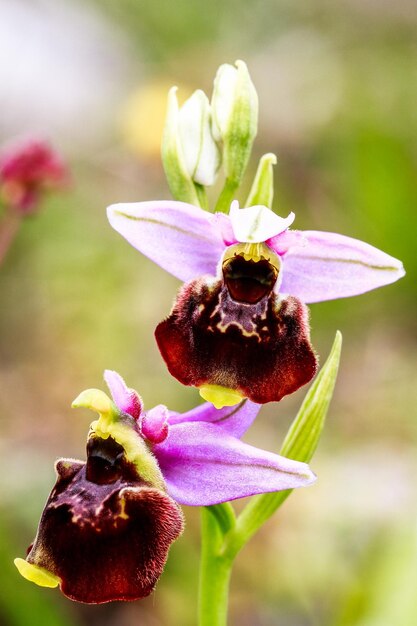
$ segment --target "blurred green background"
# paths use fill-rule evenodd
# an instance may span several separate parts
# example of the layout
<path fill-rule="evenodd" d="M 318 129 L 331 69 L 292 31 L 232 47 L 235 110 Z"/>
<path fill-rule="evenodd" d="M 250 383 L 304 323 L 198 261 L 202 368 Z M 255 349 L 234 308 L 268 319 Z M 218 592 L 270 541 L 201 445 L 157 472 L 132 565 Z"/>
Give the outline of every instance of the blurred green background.
<path fill-rule="evenodd" d="M 0 411 L 1 421 L 0 464 L 0 623 L 5 626 L 193 626 L 195 614 L 199 544 L 198 511 L 186 508 L 187 530 L 171 551 L 167 568 L 154 594 L 146 601 L 95 607 L 76 605 L 55 591 L 38 588 L 23 580 L 12 565 L 13 556 L 23 556 L 34 535 L 41 510 L 54 480 L 53 463 L 59 456 L 82 458 L 90 414 L 70 411 L 71 400 L 85 387 L 101 387 L 104 368 L 116 369 L 142 394 L 147 408 L 161 402 L 180 412 L 199 402 L 197 391 L 182 387 L 168 376 L 153 339 L 153 328 L 168 312 L 179 283 L 128 246 L 107 224 L 104 208 L 111 202 L 170 198 L 159 157 L 159 142 L 167 88 L 180 84 L 180 99 L 199 86 L 209 92 L 219 64 L 245 59 L 260 97 L 260 129 L 242 201 L 261 153 L 277 153 L 275 208 L 284 215 L 294 209 L 297 228 L 332 230 L 362 239 L 403 260 L 408 274 L 401 282 L 356 298 L 311 306 L 312 338 L 323 363 L 338 328 L 344 333 L 344 347 L 340 374 L 326 429 L 312 465 L 320 480 L 310 489 L 296 492 L 238 558 L 232 580 L 230 624 L 244 626 L 411 626 L 417 623 L 416 363 L 417 191 L 416 183 L 417 11 L 414 0 L 223 1 L 121 1 L 3 0 L 0 6 L 0 141 L 28 132 L 45 134 L 66 156 L 74 175 L 71 191 L 50 197 L 37 217 L 26 220 L 0 272 Z M 265 406 L 246 440 L 276 451 L 305 393 L 305 389 L 275 405 Z"/>

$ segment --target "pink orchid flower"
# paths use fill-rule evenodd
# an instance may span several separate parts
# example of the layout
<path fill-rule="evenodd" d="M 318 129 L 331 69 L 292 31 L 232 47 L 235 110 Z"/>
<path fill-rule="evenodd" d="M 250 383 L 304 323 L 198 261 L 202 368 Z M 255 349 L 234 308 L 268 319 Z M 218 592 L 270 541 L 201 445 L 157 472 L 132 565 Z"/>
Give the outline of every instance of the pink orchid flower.
<path fill-rule="evenodd" d="M 309 381 L 316 372 L 316 357 L 310 343 L 308 313 L 305 304 L 357 295 L 395 281 L 405 274 L 401 262 L 367 243 L 335 233 L 289 230 L 295 217 L 292 212 L 285 220 L 263 205 L 240 209 L 237 202 L 233 202 L 229 214 L 212 214 L 190 204 L 172 201 L 114 204 L 107 209 L 110 224 L 132 245 L 167 271 L 186 283 L 180 290 L 171 314 L 155 329 L 158 346 L 171 374 L 183 384 L 197 386 L 205 399 L 221 398 L 216 406 L 246 397 L 258 403 L 277 401 Z"/>
<path fill-rule="evenodd" d="M 94 604 L 118 600 L 132 600 L 145 597 L 152 592 L 163 570 L 170 546 L 183 531 L 183 517 L 178 503 L 194 506 L 215 504 L 254 494 L 291 489 L 311 484 L 316 478 L 307 465 L 242 443 L 239 439 L 257 415 L 260 406 L 245 400 L 234 409 L 217 410 L 208 402 L 184 414 L 173 413 L 161 404 L 145 412 L 139 395 L 127 386 L 117 372 L 105 371 L 105 378 L 113 398 L 113 402 L 101 391 L 94 389 L 85 391 L 74 401 L 73 406 L 92 408 L 101 416 L 91 424 L 87 442 L 87 462 L 61 458 L 56 464 L 57 480 L 44 508 L 35 540 L 29 549 L 26 559 L 19 558 L 14 561 L 21 575 L 41 586 L 52 587 L 60 586 L 62 592 L 73 600 Z"/>

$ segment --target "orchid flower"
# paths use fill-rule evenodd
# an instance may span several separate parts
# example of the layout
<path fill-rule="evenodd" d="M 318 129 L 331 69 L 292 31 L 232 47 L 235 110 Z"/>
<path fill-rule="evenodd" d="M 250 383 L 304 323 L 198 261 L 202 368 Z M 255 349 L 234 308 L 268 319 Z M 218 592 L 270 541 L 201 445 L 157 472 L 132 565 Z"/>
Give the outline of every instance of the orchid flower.
<path fill-rule="evenodd" d="M 218 213 L 212 214 L 189 204 L 174 201 L 113 204 L 108 209 L 109 222 L 128 242 L 163 268 L 186 283 L 180 290 L 171 314 L 155 329 L 157 342 L 171 374 L 183 384 L 199 387 L 201 396 L 219 406 L 231 405 L 246 397 L 257 403 L 277 401 L 309 381 L 316 371 L 316 358 L 310 343 L 308 313 L 305 304 L 356 295 L 395 281 L 405 274 L 401 262 L 367 243 L 335 233 L 289 230 L 295 217 L 293 212 L 283 219 L 263 205 L 240 209 L 236 201 L 232 203 L 229 215 Z"/>
<path fill-rule="evenodd" d="M 258 413 L 259 405 L 244 400 L 237 408 L 217 410 L 208 402 L 184 414 L 173 413 L 160 404 L 145 413 L 140 396 L 126 385 L 117 372 L 105 371 L 105 379 L 110 389 L 113 401 L 102 391 L 92 389 L 82 392 L 73 403 L 73 407 L 86 407 L 99 412 L 99 419 L 91 424 L 87 444 L 87 462 L 61 458 L 56 464 L 57 481 L 46 503 L 37 534 L 26 559 L 16 559 L 15 563 L 22 576 L 42 586 L 53 587 L 60 585 L 62 592 L 70 598 L 81 602 L 94 603 L 142 598 L 151 593 L 164 567 L 170 545 L 182 532 L 183 524 L 181 511 L 175 501 L 189 505 L 209 505 L 259 493 L 279 491 L 308 485 L 316 479 L 307 465 L 248 445 L 239 440 Z"/>

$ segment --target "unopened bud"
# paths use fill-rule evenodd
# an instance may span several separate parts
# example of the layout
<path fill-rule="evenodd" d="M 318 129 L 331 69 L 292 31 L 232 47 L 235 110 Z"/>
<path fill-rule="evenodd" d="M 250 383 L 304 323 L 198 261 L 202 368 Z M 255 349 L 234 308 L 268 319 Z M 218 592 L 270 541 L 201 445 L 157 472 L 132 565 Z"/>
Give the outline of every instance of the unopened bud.
<path fill-rule="evenodd" d="M 196 90 L 179 110 L 179 120 L 178 129 L 180 142 L 187 170 L 193 181 L 206 186 L 212 186 L 216 179 L 221 157 L 219 149 L 212 135 L 211 126 L 211 108 L 207 97 L 202 90 Z"/>
<path fill-rule="evenodd" d="M 198 205 L 200 204 L 196 185 L 208 186 L 214 184 L 220 164 L 220 152 L 211 132 L 211 116 L 210 105 L 206 96 L 202 91 L 198 89 L 179 109 L 176 93 L 176 86 L 169 91 L 168 102 L 168 109 L 162 143 L 162 157 L 164 168 L 172 194 L 177 199 Z"/>
<path fill-rule="evenodd" d="M 236 67 L 226 64 L 219 67 L 215 80 L 212 100 L 213 122 L 213 134 L 215 139 L 223 141 L 223 159 L 225 174 L 227 179 L 237 184 L 241 181 L 249 159 L 253 142 L 257 132 L 258 108 L 258 97 L 245 63 L 241 61 L 236 61 Z"/>

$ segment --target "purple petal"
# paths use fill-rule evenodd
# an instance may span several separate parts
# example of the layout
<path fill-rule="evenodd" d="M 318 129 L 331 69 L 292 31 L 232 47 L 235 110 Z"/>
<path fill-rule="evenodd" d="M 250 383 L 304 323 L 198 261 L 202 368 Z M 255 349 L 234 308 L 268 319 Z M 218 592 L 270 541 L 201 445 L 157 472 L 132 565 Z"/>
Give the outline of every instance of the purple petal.
<path fill-rule="evenodd" d="M 119 409 L 125 413 L 130 415 L 137 420 L 141 413 L 143 406 L 142 401 L 138 393 L 134 390 L 127 387 L 124 380 L 117 372 L 109 370 L 105 370 L 104 375 L 104 379 L 111 393 L 114 402 Z"/>
<path fill-rule="evenodd" d="M 126 238 L 129 243 L 161 267 L 183 281 L 188 281 L 204 274 L 216 274 L 216 267 L 225 247 L 221 233 L 214 215 L 187 203 L 171 201 L 154 201 L 148 202 L 110 205 L 107 210 L 109 221 L 113 228 Z"/>
<path fill-rule="evenodd" d="M 283 279 L 280 291 L 284 293 L 288 293 L 307 303 L 311 303 L 357 295 L 387 284 L 394 282 L 402 277 L 405 273 L 401 262 L 376 248 L 366 243 L 340 234 L 316 231 L 304 231 L 303 233 L 307 240 L 307 246 L 291 248 L 284 257 L 283 270 Z"/>
<path fill-rule="evenodd" d="M 303 246 L 307 245 L 307 240 L 304 235 L 302 231 L 294 230 L 287 230 L 271 238 L 266 242 L 268 246 L 274 250 L 278 255 L 283 256 L 292 248 L 297 247 Z"/>
<path fill-rule="evenodd" d="M 219 231 L 225 246 L 228 246 L 237 243 L 233 230 L 232 224 L 229 216 L 223 213 L 217 212 L 213 216 L 215 226 Z"/>
<path fill-rule="evenodd" d="M 223 431 L 238 438 L 242 437 L 254 421 L 262 405 L 246 400 L 245 400 L 236 406 L 228 407 L 217 409 L 209 402 L 200 405 L 186 413 L 182 414 L 170 414 L 169 422 L 170 426 L 186 422 L 205 422 L 214 424 L 221 427 Z"/>
<path fill-rule="evenodd" d="M 168 438 L 161 444 L 154 446 L 153 451 L 159 463 L 167 485 L 168 492 L 178 503 L 193 506 L 201 506 L 210 505 L 260 493 L 272 492 L 304 486 L 313 482 L 315 478 L 308 465 L 253 447 L 238 440 L 212 424 L 199 422 L 171 425 Z"/>

